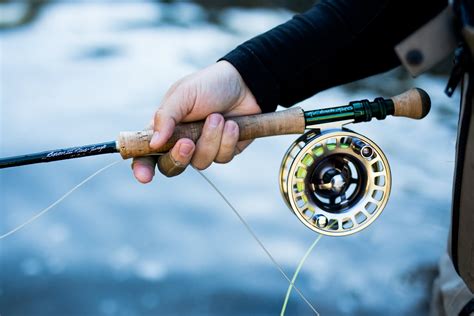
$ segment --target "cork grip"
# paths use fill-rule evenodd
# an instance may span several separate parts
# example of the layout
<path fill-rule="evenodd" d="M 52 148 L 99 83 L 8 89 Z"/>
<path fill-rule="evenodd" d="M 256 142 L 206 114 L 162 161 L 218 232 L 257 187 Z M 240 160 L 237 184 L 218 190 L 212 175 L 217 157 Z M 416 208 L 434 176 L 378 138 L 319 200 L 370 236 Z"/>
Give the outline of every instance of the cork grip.
<path fill-rule="evenodd" d="M 416 119 L 421 119 L 425 117 L 430 111 L 431 103 L 430 99 L 427 93 L 423 90 L 418 88 L 414 88 L 407 91 L 399 95 L 395 96 L 391 98 L 394 103 L 394 116 L 401 116 Z"/>
<path fill-rule="evenodd" d="M 276 135 L 291 134 L 300 134 L 304 132 L 305 128 L 305 122 L 304 113 L 301 108 L 297 107 L 288 110 L 256 115 L 227 118 L 225 119 L 235 121 L 239 127 L 239 140 L 246 140 Z M 180 138 L 188 138 L 196 142 L 201 133 L 204 121 L 179 124 L 168 142 L 164 146 L 157 150 L 152 150 L 149 145 L 153 131 L 149 130 L 130 132 L 121 132 L 117 141 L 118 148 L 123 159 L 167 152 Z"/>

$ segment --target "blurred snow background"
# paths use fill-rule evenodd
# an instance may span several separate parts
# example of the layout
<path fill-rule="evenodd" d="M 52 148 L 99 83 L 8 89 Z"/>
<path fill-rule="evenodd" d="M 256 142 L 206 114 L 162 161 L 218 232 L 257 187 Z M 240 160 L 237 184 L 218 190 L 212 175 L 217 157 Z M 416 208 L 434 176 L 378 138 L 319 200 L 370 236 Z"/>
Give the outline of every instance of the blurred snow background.
<path fill-rule="evenodd" d="M 152 184 L 144 186 L 134 182 L 128 161 L 116 165 L 88 183 L 45 216 L 16 234 L 0 242 L 0 315 L 274 315 L 279 313 L 288 284 L 234 215 L 193 169 L 173 180 L 158 176 Z M 69 1 L 44 5 L 27 25 L 0 30 L 0 84 L 1 128 L 0 157 L 62 147 L 113 140 L 120 130 L 138 130 L 146 124 L 169 86 L 180 77 L 214 62 L 242 41 L 290 18 L 291 10 L 275 7 L 224 7 L 215 12 L 195 3 Z M 447 78 L 441 74 L 424 75 L 413 81 L 401 68 L 385 74 L 323 92 L 301 104 L 306 109 L 344 104 L 351 100 L 393 95 L 415 85 L 427 90 L 433 98 L 432 112 L 423 122 L 392 118 L 351 127 L 375 141 L 385 152 L 391 164 L 393 176 L 392 195 L 386 210 L 374 224 L 359 234 L 342 238 L 324 237 L 305 265 L 297 282 L 299 288 L 323 315 L 422 315 L 427 313 L 429 296 L 438 258 L 445 249 L 450 217 L 451 183 L 453 170 L 458 99 L 448 99 L 442 92 Z M 317 236 L 298 221 L 281 200 L 277 182 L 280 160 L 296 135 L 258 140 L 230 164 L 213 166 L 205 172 L 237 207 L 288 274 L 292 273 L 307 248 Z M 76 184 L 101 167 L 121 157 L 110 155 L 2 170 L 0 174 L 0 235 L 18 225 L 51 203 Z M 24 12 L 24 3 L 0 4 L 2 25 L 17 20 Z M 309 315 L 310 310 L 295 292 L 290 299 L 288 315 Z"/>

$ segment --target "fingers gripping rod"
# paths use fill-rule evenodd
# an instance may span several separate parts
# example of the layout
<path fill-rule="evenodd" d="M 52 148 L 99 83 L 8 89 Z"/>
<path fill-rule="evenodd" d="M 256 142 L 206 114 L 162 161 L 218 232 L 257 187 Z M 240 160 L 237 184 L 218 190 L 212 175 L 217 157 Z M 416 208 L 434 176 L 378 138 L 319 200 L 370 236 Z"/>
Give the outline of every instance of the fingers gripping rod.
<path fill-rule="evenodd" d="M 310 111 L 304 111 L 298 107 L 287 110 L 263 114 L 226 118 L 235 121 L 239 127 L 239 140 L 246 140 L 270 136 L 289 134 L 302 134 L 307 129 L 316 129 L 323 124 L 341 121 L 354 123 L 368 121 L 375 117 L 380 120 L 385 119 L 386 115 L 400 116 L 415 119 L 420 119 L 426 116 L 430 109 L 430 99 L 426 92 L 418 88 L 415 88 L 388 99 L 378 98 L 371 102 L 367 100 L 355 101 L 351 102 L 347 105 Z M 178 124 L 172 136 L 166 144 L 157 150 L 152 149 L 148 146 L 154 131 L 150 130 L 127 132 L 121 132 L 117 140 L 103 143 L 41 152 L 37 153 L 4 158 L 0 158 L 0 169 L 10 167 L 97 155 L 115 153 L 120 153 L 123 159 L 164 153 L 171 149 L 180 138 L 188 138 L 196 142 L 201 134 L 204 121 Z"/>

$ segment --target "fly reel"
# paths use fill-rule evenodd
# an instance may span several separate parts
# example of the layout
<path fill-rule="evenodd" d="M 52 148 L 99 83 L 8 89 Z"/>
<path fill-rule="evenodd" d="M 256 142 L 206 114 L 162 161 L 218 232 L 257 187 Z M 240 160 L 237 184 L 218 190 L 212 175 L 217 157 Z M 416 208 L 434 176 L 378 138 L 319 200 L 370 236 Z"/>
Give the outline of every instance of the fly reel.
<path fill-rule="evenodd" d="M 280 170 L 280 189 L 285 201 L 294 214 L 309 228 L 321 234 L 335 236 L 342 236 L 355 233 L 367 227 L 381 214 L 389 198 L 391 186 L 391 177 L 390 168 L 386 157 L 380 148 L 372 141 L 366 137 L 344 128 L 321 131 L 317 130 L 310 130 L 297 139 L 288 150 L 283 159 Z"/>

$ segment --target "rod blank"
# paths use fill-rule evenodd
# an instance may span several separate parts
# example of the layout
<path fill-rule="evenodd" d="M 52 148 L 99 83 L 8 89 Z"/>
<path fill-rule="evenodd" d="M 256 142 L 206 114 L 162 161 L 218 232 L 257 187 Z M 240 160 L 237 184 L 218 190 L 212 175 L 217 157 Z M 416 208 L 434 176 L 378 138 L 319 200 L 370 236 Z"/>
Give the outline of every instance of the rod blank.
<path fill-rule="evenodd" d="M 8 157 L 0 159 L 0 169 L 25 165 L 50 162 L 61 160 L 78 158 L 88 156 L 99 155 L 113 153 L 118 153 L 117 146 L 115 141 L 108 142 L 88 145 L 47 151 L 17 156 Z"/>

